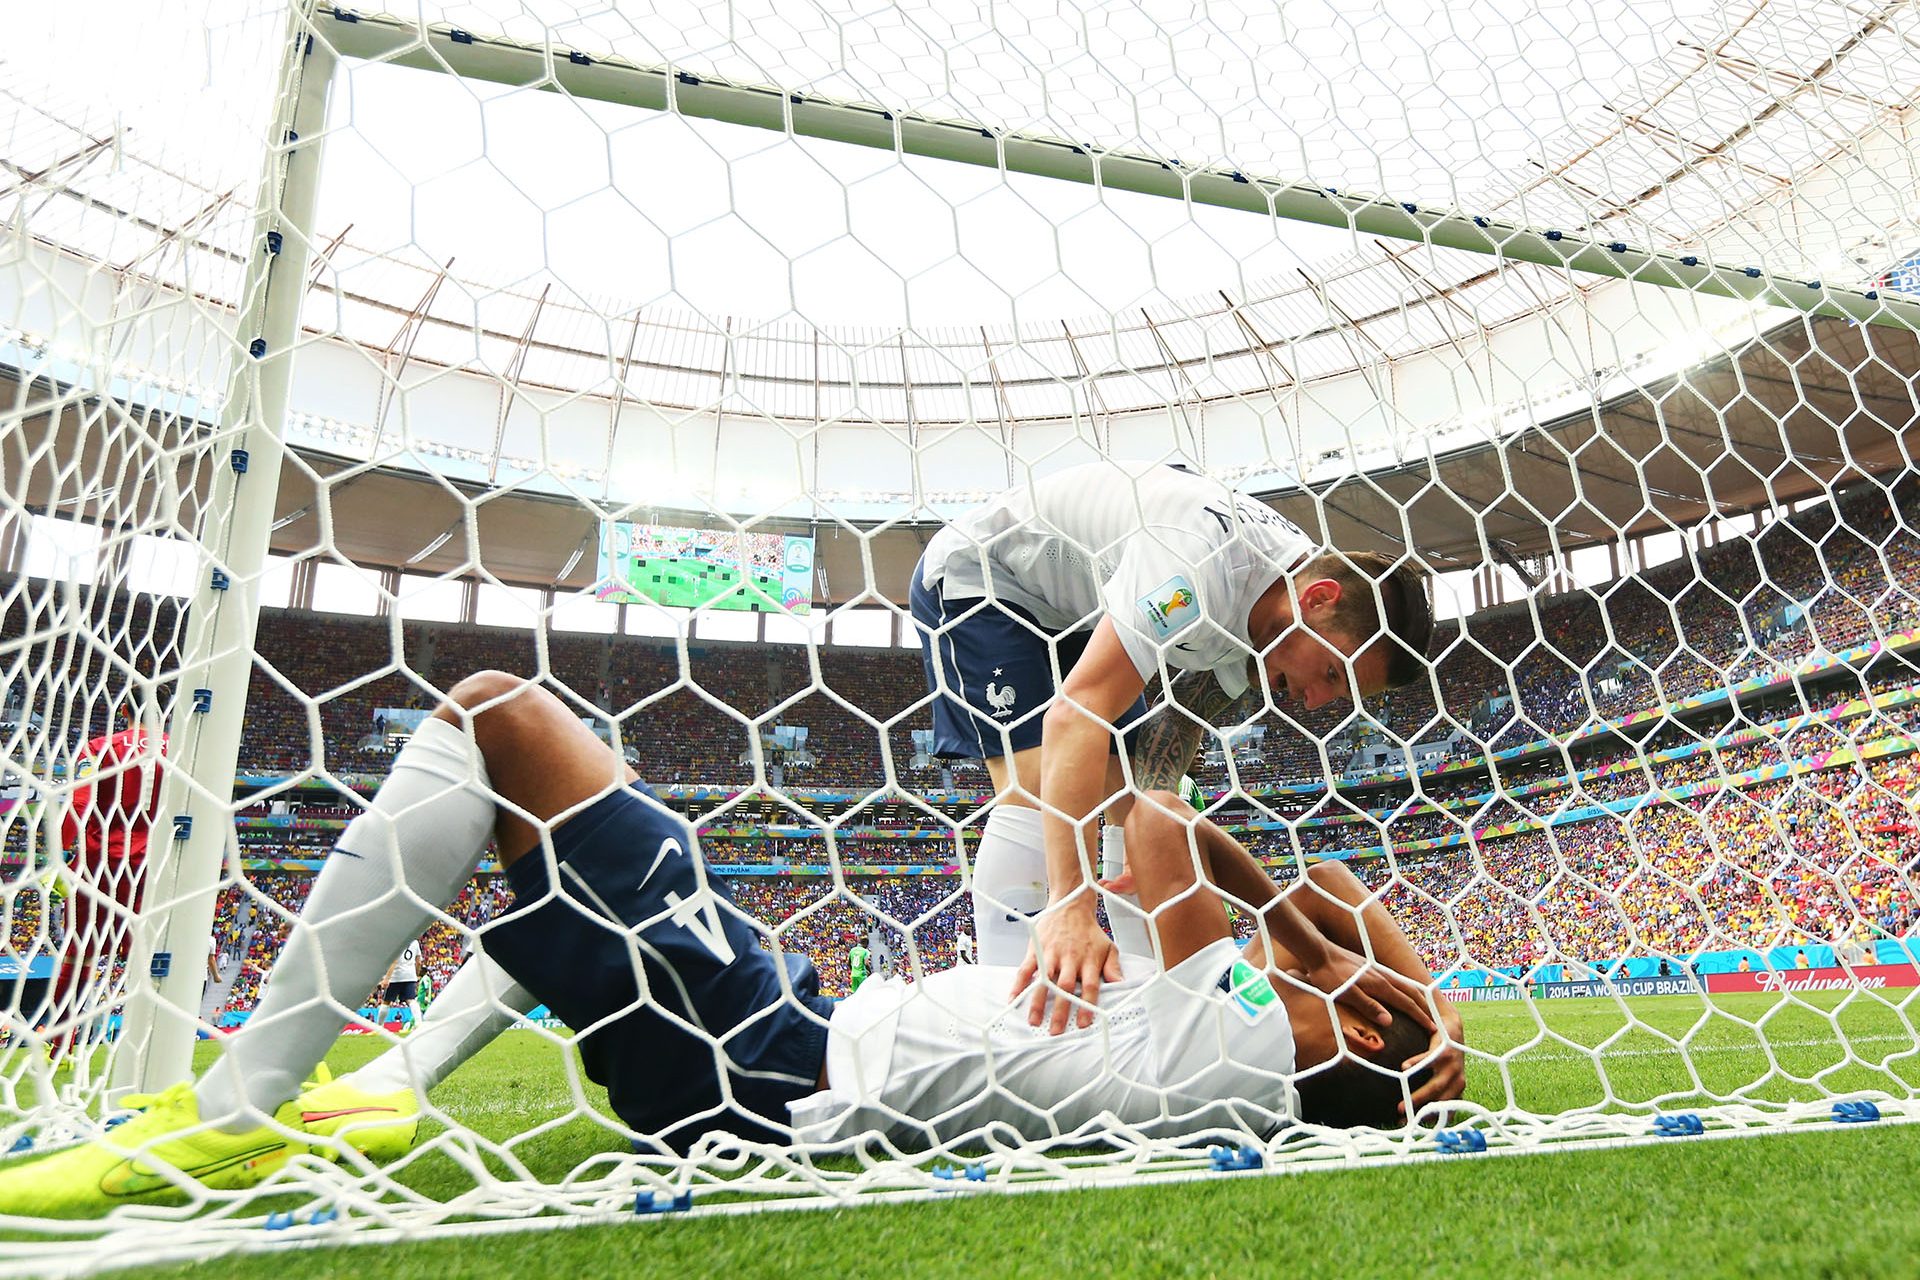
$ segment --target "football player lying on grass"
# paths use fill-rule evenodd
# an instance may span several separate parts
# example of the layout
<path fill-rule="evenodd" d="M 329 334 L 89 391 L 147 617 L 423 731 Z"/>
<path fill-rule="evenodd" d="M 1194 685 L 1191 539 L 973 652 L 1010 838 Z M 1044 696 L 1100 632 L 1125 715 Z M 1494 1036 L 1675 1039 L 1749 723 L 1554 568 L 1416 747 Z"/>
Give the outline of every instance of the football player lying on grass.
<path fill-rule="evenodd" d="M 1154 1136 L 1269 1135 L 1290 1119 L 1398 1124 L 1408 1061 L 1423 1054 L 1435 1029 L 1430 978 L 1404 947 L 1401 974 L 1338 943 L 1275 886 L 1243 848 L 1166 793 L 1151 793 L 1129 819 L 1132 876 L 1156 927 L 1161 968 L 1110 988 L 1090 1026 L 1055 1035 L 1008 996 L 1009 971 L 983 965 L 870 983 L 839 1004 L 821 996 L 809 961 L 761 947 L 761 931 L 708 873 L 692 833 L 559 698 L 514 676 L 488 671 L 464 679 L 396 757 L 390 775 L 327 860 L 254 1015 L 205 1074 L 149 1098 L 140 1114 L 82 1146 L 0 1169 L 0 1213 L 43 1216 L 106 1212 L 117 1204 L 252 1186 L 302 1152 L 337 1159 L 348 1145 L 379 1158 L 411 1147 L 420 1111 L 413 1086 L 377 1093 L 356 1077 L 301 1090 L 392 959 L 456 898 L 493 841 L 516 905 L 481 931 L 486 964 L 470 963 L 442 997 L 460 1042 L 420 1083 L 427 1087 L 499 1029 L 509 982 L 515 1006 L 537 999 L 578 1034 L 573 1047 L 621 1120 L 654 1150 L 684 1151 L 705 1137 L 754 1143 L 837 1142 L 876 1132 L 900 1144 L 956 1140 L 991 1127 L 1036 1142 L 1089 1142 L 1117 1125 Z M 1280 970 L 1234 944 L 1223 894 L 1257 910 Z M 1362 917 L 1382 961 L 1396 936 L 1375 905 Z M 1352 913 L 1327 903 L 1327 927 L 1359 940 Z M 427 1027 L 400 1050 L 417 1063 Z"/>

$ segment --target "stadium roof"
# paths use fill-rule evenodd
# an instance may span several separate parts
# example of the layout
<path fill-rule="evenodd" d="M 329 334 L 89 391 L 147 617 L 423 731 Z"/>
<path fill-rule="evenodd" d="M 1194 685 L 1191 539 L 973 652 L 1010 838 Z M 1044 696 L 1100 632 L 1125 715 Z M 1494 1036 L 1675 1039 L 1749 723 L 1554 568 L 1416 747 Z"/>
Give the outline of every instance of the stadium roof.
<path fill-rule="evenodd" d="M 538 581 L 569 560 L 592 511 L 557 520 L 550 499 L 778 521 L 932 519 L 1024 473 L 1104 452 L 1185 455 L 1260 490 L 1342 546 L 1411 542 L 1440 562 L 1478 563 L 1496 546 L 1519 555 L 1790 499 L 1836 475 L 1900 465 L 1914 403 L 1912 335 L 1450 249 L 783 135 L 352 60 L 336 87 L 289 439 L 304 457 L 283 483 L 283 514 L 313 505 L 312 474 L 375 460 L 334 498 L 336 544 L 354 557 L 402 564 L 443 530 L 457 501 L 408 475 L 432 466 L 505 512 L 537 509 L 487 563 Z M 493 0 L 408 19 L 881 109 L 1337 187 L 1844 285 L 1869 285 L 1920 244 L 1907 191 L 1920 18 L 1819 2 L 1572 5 L 1482 27 L 1478 6 L 1394 23 L 1378 5 L 1340 2 L 1162 25 L 1143 13 L 1023 30 L 956 26 L 934 5 L 845 18 L 813 5 L 695 6 L 671 29 L 599 9 L 583 19 Z M 279 14 L 214 15 L 181 4 L 74 44 L 56 12 L 24 34 L 0 95 L 0 196 L 11 186 L 45 279 L 80 278 L 73 295 L 109 335 L 185 299 L 196 318 L 174 335 L 128 343 L 122 364 L 196 368 L 201 388 L 223 387 L 225 346 L 193 327 L 229 315 L 242 283 L 265 98 L 282 31 Z M 22 316 L 0 357 L 59 378 L 59 292 L 0 284 L 0 313 Z M 291 520 L 279 545 L 312 536 Z"/>

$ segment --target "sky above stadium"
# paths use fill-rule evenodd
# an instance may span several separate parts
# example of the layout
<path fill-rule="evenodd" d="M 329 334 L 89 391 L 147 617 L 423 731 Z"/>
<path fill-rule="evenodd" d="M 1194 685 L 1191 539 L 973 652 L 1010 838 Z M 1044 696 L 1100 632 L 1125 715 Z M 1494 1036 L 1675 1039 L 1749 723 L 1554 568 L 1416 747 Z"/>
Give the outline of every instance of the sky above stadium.
<path fill-rule="evenodd" d="M 996 324 L 1112 312 L 1297 276 L 1361 248 L 1351 234 L 761 132 L 376 65 L 349 64 L 337 85 L 318 228 L 324 239 L 345 228 L 368 276 L 384 271 L 380 256 L 494 285 L 551 279 L 597 310 L 676 304 L 710 317 L 803 317 L 818 324 L 888 327 Z M 927 2 L 867 15 L 848 5 L 765 2 L 655 6 L 647 14 L 483 0 L 422 10 L 427 20 L 857 101 L 1391 195 L 1457 205 L 1637 88 L 1664 56 L 1721 34 L 1734 20 L 1707 3 L 1378 5 L 1369 0 L 1296 0 L 1274 5 L 1071 4 L 1033 23 L 1009 9 Z M 284 11 L 267 3 L 101 0 L 87 6 L 35 6 L 11 32 L 0 71 L 10 89 L 95 132 L 119 128 L 123 147 L 213 190 L 248 189 Z"/>

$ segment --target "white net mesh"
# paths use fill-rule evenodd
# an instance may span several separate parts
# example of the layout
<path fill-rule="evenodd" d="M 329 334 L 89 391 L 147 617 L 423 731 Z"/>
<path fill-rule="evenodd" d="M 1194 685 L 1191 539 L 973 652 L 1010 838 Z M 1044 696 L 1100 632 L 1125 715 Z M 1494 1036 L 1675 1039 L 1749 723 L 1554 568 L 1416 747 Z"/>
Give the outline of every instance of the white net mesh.
<path fill-rule="evenodd" d="M 1906 430 L 1915 413 L 1913 14 L 1816 4 L 1545 6 L 1513 21 L 1342 4 L 1101 9 L 1021 26 L 1003 11 L 693 3 L 639 18 L 488 1 L 399 18 L 322 8 L 206 16 L 147 6 L 85 42 L 49 11 L 0 75 L 0 571 L 4 572 L 5 1035 L 0 1136 L 24 1158 L 94 1140 L 162 1088 L 210 1065 L 271 989 L 326 1019 L 334 1086 L 287 1061 L 309 1117 L 417 1091 L 422 1123 L 345 1134 L 277 1118 L 294 1154 L 253 1190 L 160 1175 L 177 1203 L 64 1229 L 0 1191 L 20 1262 L 109 1263 L 135 1232 L 152 1258 L 360 1227 L 359 1239 L 661 1209 L 738 1207 L 1278 1166 L 1911 1116 L 1919 1070 L 1912 718 L 1920 547 Z M 1017 957 L 1047 887 L 1039 852 L 983 890 L 1003 802 L 980 758 L 1021 746 L 1109 608 L 1136 676 L 1261 657 L 1272 672 L 1174 767 L 1136 743 L 1111 789 L 1019 772 L 1032 798 L 1072 817 L 1191 772 L 1203 811 L 1323 933 L 1437 990 L 1465 1092 L 1398 1069 L 1375 1073 L 1427 1123 L 1381 1129 L 1289 1122 L 1288 1071 L 1232 1038 L 1276 1017 L 1237 973 L 1164 1009 L 1196 916 L 1283 949 L 1293 937 L 1226 853 L 1154 919 L 1174 974 L 1102 1001 L 1088 1078 L 1025 1068 L 967 982 Z M 1153 513 L 1166 483 L 1292 520 L 1308 548 L 1379 554 L 1435 575 L 1430 669 L 1384 693 L 1362 655 L 1318 691 L 1221 570 L 1267 516 L 1218 516 L 1221 545 Z M 817 1067 L 887 1135 L 848 1152 L 765 1128 L 700 1140 L 631 1101 L 637 1027 L 733 1056 L 713 1114 L 777 1113 Z M 628 768 L 659 792 L 641 873 L 693 877 L 626 907 L 576 862 L 566 823 Z M 651 940 L 663 928 L 714 956 L 772 955 L 760 1020 L 811 1046 L 786 1060 L 694 999 Z M 369 825 L 382 783 L 450 694 L 469 707 L 432 793 Z M 936 632 L 908 599 L 928 539 L 951 523 L 997 603 L 935 583 Z M 1335 1005 L 1276 974 L 1305 1088 Z M 336 942 L 300 916 L 342 838 L 378 885 L 321 903 Z M 916 1029 L 804 1002 L 803 957 L 835 1002 L 865 973 Z M 462 795 L 502 801 L 499 848 L 448 863 Z M 907 1079 L 967 1035 L 997 1045 L 940 1088 Z M 1226 1049 L 1238 1076 L 1164 1058 L 1173 1031 Z M 1129 839 L 1136 878 L 1196 871 L 1183 831 L 1160 868 Z M 935 715 L 946 691 L 973 700 L 968 752 Z M 629 938 L 609 988 L 574 945 Z M 1033 642 L 1040 667 L 984 661 L 957 646 Z M 270 1017 L 227 1056 L 299 1036 Z M 551 940 L 543 978 L 518 943 L 533 927 Z M 1149 684 L 1156 725 L 1196 724 Z M 1184 616 L 1218 624 L 1203 664 Z M 921 647 L 950 646 L 930 694 Z M 1017 494 L 1001 525 L 972 514 Z M 1137 915 L 1100 890 L 1116 929 Z"/>

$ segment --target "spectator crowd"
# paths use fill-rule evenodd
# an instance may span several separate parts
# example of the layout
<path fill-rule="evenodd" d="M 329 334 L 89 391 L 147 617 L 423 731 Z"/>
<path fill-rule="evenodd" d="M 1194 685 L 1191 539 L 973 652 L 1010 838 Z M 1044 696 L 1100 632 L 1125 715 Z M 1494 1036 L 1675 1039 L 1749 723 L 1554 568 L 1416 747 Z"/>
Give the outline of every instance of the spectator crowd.
<path fill-rule="evenodd" d="M 1476 762 L 1452 773 L 1353 779 L 1330 743 L 1357 741 L 1347 707 L 1259 716 L 1260 742 L 1197 770 L 1202 787 L 1227 796 L 1215 810 L 1286 878 L 1312 857 L 1346 856 L 1393 907 L 1434 969 L 1600 963 L 1614 957 L 1913 935 L 1920 912 L 1914 814 L 1920 771 L 1902 736 L 1920 728 L 1915 669 L 1900 662 L 1842 664 L 1816 677 L 1794 665 L 1920 625 L 1920 538 L 1914 534 L 1914 494 L 1866 485 L 1837 501 L 1595 590 L 1566 590 L 1441 627 L 1431 681 L 1367 702 L 1372 734 L 1408 744 L 1448 737 L 1448 757 Z M 918 655 L 911 650 L 731 646 L 520 630 L 263 612 L 239 762 L 243 775 L 290 779 L 265 801 L 243 801 L 238 841 L 248 872 L 219 895 L 212 940 L 230 984 L 221 1014 L 250 1010 L 308 890 L 317 863 L 391 757 L 395 742 L 374 728 L 377 709 L 430 707 L 448 685 L 482 667 L 526 674 L 561 692 L 700 828 L 709 861 L 726 866 L 738 907 L 760 923 L 768 946 L 811 956 L 831 993 L 845 991 L 848 947 L 873 944 L 906 976 L 954 963 L 954 935 L 971 914 L 962 865 L 987 800 L 984 774 L 951 770 L 916 754 L 912 732 L 931 723 Z M 30 821 L 2 813 L 7 947 L 18 957 L 58 944 L 60 911 L 46 895 Z M 157 669 L 177 650 L 180 616 L 170 601 L 98 597 L 99 629 L 136 669 Z M 422 980 L 437 990 L 466 956 L 472 931 L 512 905 L 503 879 L 483 874 L 423 940 Z M 70 735 L 102 733 L 122 697 L 108 663 L 97 676 L 40 688 L 12 723 L 66 724 Z M 15 674 L 56 658 L 56 639 L 27 595 L 10 595 L 0 636 Z M 1623 727 L 1616 720 L 1758 677 L 1776 688 Z M 806 729 L 801 746 L 774 745 L 774 728 Z M 1886 750 L 1866 761 L 1833 752 L 1872 743 Z M 1484 761 L 1489 753 L 1525 746 L 1519 758 Z"/>

